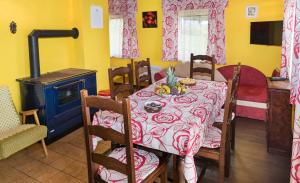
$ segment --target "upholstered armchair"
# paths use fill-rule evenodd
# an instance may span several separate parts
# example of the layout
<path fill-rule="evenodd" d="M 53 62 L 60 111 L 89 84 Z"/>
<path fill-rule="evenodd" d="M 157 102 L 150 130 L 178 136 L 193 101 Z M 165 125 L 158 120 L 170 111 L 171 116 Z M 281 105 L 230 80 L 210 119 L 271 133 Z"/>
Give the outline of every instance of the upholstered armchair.
<path fill-rule="evenodd" d="M 9 90 L 6 86 L 0 86 L 0 160 L 6 158 L 15 153 L 39 141 L 41 141 L 42 146 L 44 150 L 45 155 L 47 156 L 47 151 L 44 139 L 47 135 L 47 128 L 39 123 L 39 120 L 37 114 L 37 110 L 33 110 L 21 112 L 20 113 L 22 116 L 22 123 L 16 110 L 11 97 Z M 26 117 L 31 115 L 33 116 L 36 124 L 26 124 Z"/>

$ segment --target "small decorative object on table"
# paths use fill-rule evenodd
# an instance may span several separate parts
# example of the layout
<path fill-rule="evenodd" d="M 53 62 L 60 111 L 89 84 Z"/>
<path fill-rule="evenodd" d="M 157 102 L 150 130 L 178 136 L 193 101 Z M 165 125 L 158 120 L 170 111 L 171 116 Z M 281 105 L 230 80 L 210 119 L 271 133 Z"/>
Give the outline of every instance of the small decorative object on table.
<path fill-rule="evenodd" d="M 155 113 L 159 112 L 162 108 L 162 104 L 160 102 L 156 101 L 148 101 L 144 104 L 144 108 L 147 112 L 151 113 Z"/>
<path fill-rule="evenodd" d="M 177 82 L 177 78 L 175 77 L 174 70 L 173 68 L 169 67 L 167 71 L 167 82 L 166 84 L 162 84 L 156 87 L 155 89 L 155 93 L 161 95 L 166 94 L 177 95 L 181 95 L 185 93 L 186 93 L 186 87 L 179 82 Z"/>

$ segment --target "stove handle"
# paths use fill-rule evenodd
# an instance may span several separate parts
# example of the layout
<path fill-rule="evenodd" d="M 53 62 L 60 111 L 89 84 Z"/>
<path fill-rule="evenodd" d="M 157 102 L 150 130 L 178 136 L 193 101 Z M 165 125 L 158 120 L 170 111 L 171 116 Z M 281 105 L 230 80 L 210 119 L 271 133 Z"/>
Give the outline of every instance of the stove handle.
<path fill-rule="evenodd" d="M 80 79 L 80 80 L 70 83 L 57 87 L 56 86 L 52 87 L 56 90 L 60 90 L 58 89 L 62 88 L 72 85 L 79 83 L 83 83 L 83 89 L 85 89 L 86 88 L 85 83 L 86 83 L 85 79 Z"/>

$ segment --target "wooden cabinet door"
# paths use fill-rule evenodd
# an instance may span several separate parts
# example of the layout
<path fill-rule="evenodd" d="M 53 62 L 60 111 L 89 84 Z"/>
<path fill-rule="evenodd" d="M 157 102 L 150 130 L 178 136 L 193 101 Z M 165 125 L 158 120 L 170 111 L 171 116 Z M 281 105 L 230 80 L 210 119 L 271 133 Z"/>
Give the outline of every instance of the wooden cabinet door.
<path fill-rule="evenodd" d="M 290 94 L 289 90 L 269 89 L 269 119 L 267 123 L 267 135 L 268 151 L 275 151 L 280 152 L 286 154 L 290 154 L 292 145 L 292 131 L 291 127 L 292 117 L 292 108 L 289 102 Z"/>

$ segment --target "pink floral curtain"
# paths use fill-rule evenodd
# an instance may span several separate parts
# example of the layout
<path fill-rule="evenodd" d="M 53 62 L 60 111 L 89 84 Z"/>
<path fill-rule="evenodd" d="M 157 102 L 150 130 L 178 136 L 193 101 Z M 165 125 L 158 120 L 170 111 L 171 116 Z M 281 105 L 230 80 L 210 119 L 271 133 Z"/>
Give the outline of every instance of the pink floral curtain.
<path fill-rule="evenodd" d="M 225 26 L 224 11 L 227 4 L 228 0 L 186 0 L 182 1 L 174 0 L 163 0 L 163 61 L 177 61 L 178 59 L 178 11 L 184 10 L 205 9 L 209 9 L 209 37 L 207 55 L 215 55 L 218 64 L 226 64 L 225 53 Z"/>
<path fill-rule="evenodd" d="M 284 19 L 283 24 L 282 53 L 281 73 L 281 77 L 287 78 L 288 76 L 289 78 L 289 70 L 292 57 L 293 37 L 294 28 L 295 10 L 296 0 L 285 0 L 284 7 Z"/>
<path fill-rule="evenodd" d="M 290 100 L 292 104 L 295 104 L 295 112 L 293 142 L 292 155 L 291 162 L 291 166 L 290 183 L 300 183 L 300 57 L 299 59 L 300 53 L 300 0 L 285 0 L 285 15 L 284 19 L 285 25 L 283 41 L 284 45 L 283 46 L 283 58 L 285 59 L 283 65 L 285 70 L 282 71 L 283 75 L 287 74 L 291 76 L 290 78 L 291 88 L 291 95 Z M 288 74 L 290 69 L 292 73 Z"/>
<path fill-rule="evenodd" d="M 125 58 L 135 58 L 139 57 L 139 53 L 137 36 L 136 23 L 137 4 L 136 0 L 109 0 L 109 11 L 110 15 L 115 15 L 124 17 L 123 18 L 124 25 L 123 26 L 123 44 L 122 57 Z"/>

